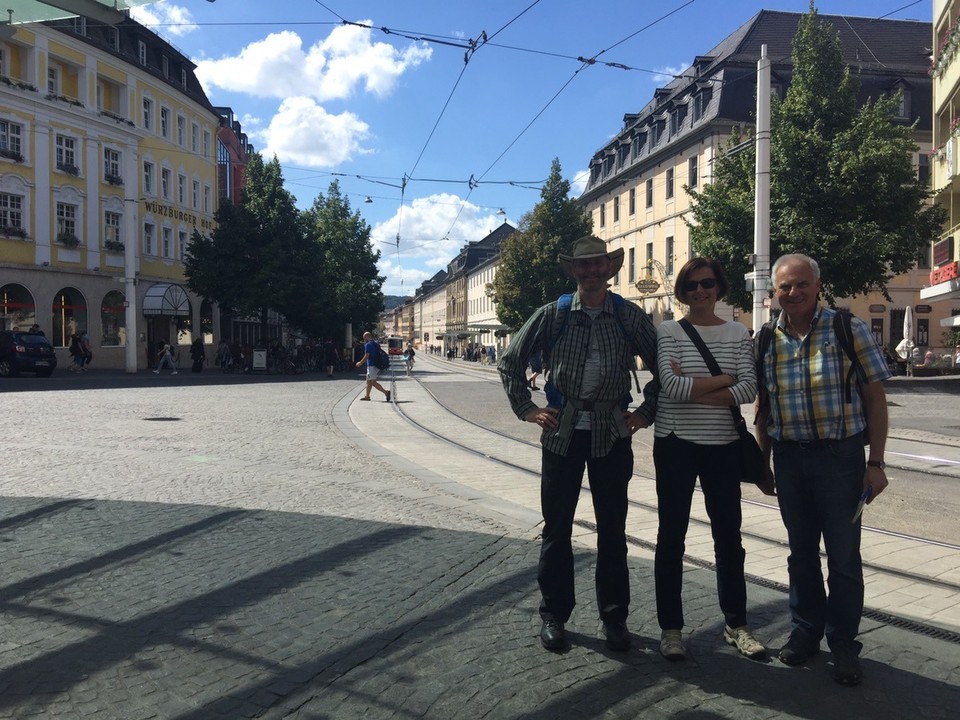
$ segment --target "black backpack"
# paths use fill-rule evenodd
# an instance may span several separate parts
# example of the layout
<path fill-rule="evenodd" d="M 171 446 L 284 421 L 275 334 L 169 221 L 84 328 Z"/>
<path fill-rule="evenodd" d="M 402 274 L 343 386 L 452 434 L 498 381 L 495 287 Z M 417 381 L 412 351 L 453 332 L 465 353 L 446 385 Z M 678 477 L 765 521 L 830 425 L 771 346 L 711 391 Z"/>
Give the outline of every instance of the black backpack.
<path fill-rule="evenodd" d="M 390 367 L 390 357 L 382 348 L 378 346 L 377 353 L 373 360 L 374 366 L 381 370 L 388 370 Z"/>

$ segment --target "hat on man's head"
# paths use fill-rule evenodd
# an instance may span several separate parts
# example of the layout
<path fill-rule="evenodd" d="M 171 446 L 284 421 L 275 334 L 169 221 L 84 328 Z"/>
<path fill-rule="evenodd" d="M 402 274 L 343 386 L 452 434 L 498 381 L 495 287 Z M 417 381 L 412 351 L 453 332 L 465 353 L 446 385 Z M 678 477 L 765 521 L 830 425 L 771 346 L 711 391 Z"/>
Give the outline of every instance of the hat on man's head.
<path fill-rule="evenodd" d="M 566 274 L 572 277 L 573 261 L 578 260 L 583 260 L 601 257 L 608 257 L 611 262 L 610 271 L 607 279 L 612 278 L 620 269 L 623 263 L 624 251 L 620 248 L 608 252 L 605 241 L 594 236 L 585 236 L 576 241 L 571 254 L 567 255 L 560 253 L 559 261 Z"/>

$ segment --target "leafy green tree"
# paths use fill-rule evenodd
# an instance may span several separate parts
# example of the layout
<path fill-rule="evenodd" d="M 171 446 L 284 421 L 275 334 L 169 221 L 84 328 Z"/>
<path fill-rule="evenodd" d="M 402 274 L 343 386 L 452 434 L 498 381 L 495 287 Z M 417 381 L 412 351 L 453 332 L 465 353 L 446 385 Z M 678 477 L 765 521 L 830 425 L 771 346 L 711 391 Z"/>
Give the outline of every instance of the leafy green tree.
<path fill-rule="evenodd" d="M 318 195 L 310 209 L 304 212 L 304 225 L 307 236 L 318 250 L 324 287 L 321 303 L 314 303 L 311 308 L 313 335 L 340 338 L 346 323 L 353 323 L 355 330 L 375 328 L 379 314 L 384 308 L 384 299 L 381 289 L 385 278 L 379 275 L 377 265 L 381 253 L 372 247 L 370 240 L 370 227 L 361 217 L 359 211 L 352 211 L 348 198 L 341 193 L 338 181 L 330 183 L 326 195 Z"/>
<path fill-rule="evenodd" d="M 314 249 L 304 236 L 293 196 L 284 189 L 282 172 L 277 158 L 265 164 L 259 154 L 253 154 L 247 167 L 247 178 L 240 204 L 236 207 L 227 201 L 222 203 L 215 216 L 217 227 L 209 237 L 194 233 L 185 265 L 185 273 L 190 289 L 238 314 L 259 316 L 263 327 L 263 337 L 267 337 L 267 313 L 271 307 L 298 325 L 302 297 L 308 297 L 316 288 L 316 279 L 312 274 L 317 265 Z"/>
<path fill-rule="evenodd" d="M 576 240 L 592 232 L 592 221 L 569 195 L 570 183 L 562 178 L 559 160 L 555 158 L 552 163 L 550 174 L 541 191 L 541 200 L 530 213 L 521 218 L 518 231 L 506 238 L 501 246 L 499 267 L 493 283 L 493 295 L 496 305 L 499 322 L 518 329 L 536 309 L 573 288 L 573 281 L 564 274 L 558 262 L 558 254 L 570 252 Z"/>
<path fill-rule="evenodd" d="M 812 0 L 809 13 L 801 18 L 793 49 L 793 78 L 785 99 L 772 105 L 770 242 L 772 258 L 791 251 L 808 254 L 819 262 L 827 302 L 872 291 L 887 293 L 887 284 L 893 276 L 913 268 L 920 253 L 938 236 L 944 217 L 943 209 L 929 204 L 930 191 L 918 178 L 911 161 L 918 148 L 911 137 L 912 128 L 893 122 L 899 97 L 870 98 L 863 106 L 858 104 L 859 81 L 843 63 L 839 34 L 827 23 L 820 21 Z M 747 272 L 746 256 L 753 252 L 754 147 L 750 146 L 740 152 L 723 154 L 717 165 L 717 180 L 700 192 L 689 191 L 693 201 L 692 245 L 697 254 L 718 258 L 733 279 Z M 736 281 L 727 301 L 748 310 L 753 300 Z"/>

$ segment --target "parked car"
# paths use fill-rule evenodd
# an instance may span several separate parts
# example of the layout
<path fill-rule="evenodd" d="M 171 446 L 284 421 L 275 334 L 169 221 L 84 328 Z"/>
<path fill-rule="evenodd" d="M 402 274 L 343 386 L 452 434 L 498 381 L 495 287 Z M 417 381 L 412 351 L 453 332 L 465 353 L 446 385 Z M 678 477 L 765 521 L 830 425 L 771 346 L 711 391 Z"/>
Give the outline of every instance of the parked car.
<path fill-rule="evenodd" d="M 0 377 L 14 376 L 21 372 L 35 372 L 38 376 L 49 377 L 58 364 L 54 348 L 43 334 L 18 331 L 0 331 Z"/>

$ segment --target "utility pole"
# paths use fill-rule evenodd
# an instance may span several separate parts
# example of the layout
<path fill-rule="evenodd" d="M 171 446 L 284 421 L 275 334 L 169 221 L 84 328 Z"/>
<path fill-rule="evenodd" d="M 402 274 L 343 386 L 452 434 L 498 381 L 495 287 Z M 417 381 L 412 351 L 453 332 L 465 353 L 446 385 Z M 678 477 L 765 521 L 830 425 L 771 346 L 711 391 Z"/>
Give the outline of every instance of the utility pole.
<path fill-rule="evenodd" d="M 761 57 L 758 62 L 757 83 L 755 205 L 753 271 L 745 275 L 747 286 L 753 292 L 753 329 L 756 334 L 767 320 L 769 315 L 767 303 L 771 286 L 770 277 L 770 141 L 771 134 L 770 97 L 771 63 L 767 55 L 767 47 L 764 43 L 761 47 Z"/>

